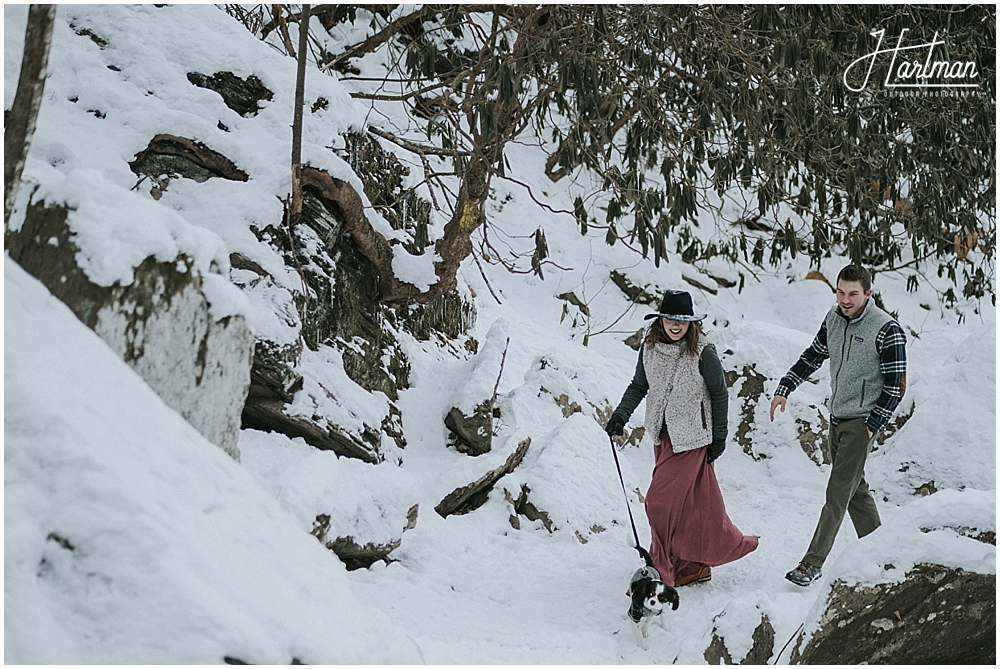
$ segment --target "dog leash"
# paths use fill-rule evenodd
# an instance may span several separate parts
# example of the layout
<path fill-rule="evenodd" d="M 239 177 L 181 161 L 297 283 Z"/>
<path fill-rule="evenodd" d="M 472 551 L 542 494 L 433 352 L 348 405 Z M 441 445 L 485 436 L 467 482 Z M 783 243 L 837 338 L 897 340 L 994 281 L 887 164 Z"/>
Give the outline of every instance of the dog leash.
<path fill-rule="evenodd" d="M 638 536 L 627 494 L 619 459 L 617 454 L 617 450 L 614 443 L 613 438 L 609 434 L 609 440 L 615 460 L 616 465 L 625 498 L 631 525 L 635 541 L 635 545 L 636 549 L 639 553 L 641 558 L 645 561 L 648 554 L 641 546 Z"/>

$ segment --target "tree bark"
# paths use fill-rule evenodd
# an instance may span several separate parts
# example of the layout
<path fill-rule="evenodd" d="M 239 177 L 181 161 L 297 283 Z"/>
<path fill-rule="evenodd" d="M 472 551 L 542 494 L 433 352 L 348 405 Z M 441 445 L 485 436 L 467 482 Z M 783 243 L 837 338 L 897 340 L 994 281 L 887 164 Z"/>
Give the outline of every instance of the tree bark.
<path fill-rule="evenodd" d="M 431 289 L 440 293 L 452 291 L 457 287 L 457 271 L 462 261 L 472 253 L 471 235 L 485 219 L 485 204 L 489 194 L 489 184 L 494 168 L 503 158 L 503 150 L 507 142 L 512 140 L 525 113 L 518 100 L 514 97 L 509 103 L 499 106 L 495 113 L 496 129 L 488 135 L 477 135 L 472 152 L 472 157 L 464 173 L 460 187 L 454 214 L 445 227 L 443 236 L 434 246 L 441 260 L 434 264 L 439 281 Z M 537 7 L 525 6 L 523 21 L 511 53 L 511 58 L 519 58 L 530 48 L 530 44 L 546 30 L 549 23 L 549 9 L 544 6 Z"/>
<path fill-rule="evenodd" d="M 15 97 L 10 112 L 9 121 L 5 118 L 4 147 L 5 210 L 4 223 L 6 232 L 17 193 L 22 173 L 35 127 L 43 93 L 52 33 L 57 5 L 40 5 L 32 4 L 29 9 L 21 67 Z"/>
<path fill-rule="evenodd" d="M 302 208 L 301 155 L 302 129 L 305 77 L 308 41 L 308 27 L 310 11 L 310 4 L 303 4 L 299 20 L 299 48 L 298 52 L 295 97 L 293 119 L 292 154 L 291 158 L 292 176 L 292 193 L 289 214 L 289 223 L 294 226 L 300 219 Z"/>

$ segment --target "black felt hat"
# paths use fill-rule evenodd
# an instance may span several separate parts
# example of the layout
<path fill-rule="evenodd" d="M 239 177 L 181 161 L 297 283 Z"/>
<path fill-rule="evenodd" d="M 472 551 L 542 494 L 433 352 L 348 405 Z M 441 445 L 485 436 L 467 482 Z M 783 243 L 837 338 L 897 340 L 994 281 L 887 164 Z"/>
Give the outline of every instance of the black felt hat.
<path fill-rule="evenodd" d="M 708 314 L 695 315 L 690 294 L 686 291 L 668 290 L 665 294 L 660 306 L 659 312 L 646 315 L 643 320 L 648 320 L 654 318 L 666 318 L 670 320 L 681 321 L 699 321 L 706 318 Z"/>

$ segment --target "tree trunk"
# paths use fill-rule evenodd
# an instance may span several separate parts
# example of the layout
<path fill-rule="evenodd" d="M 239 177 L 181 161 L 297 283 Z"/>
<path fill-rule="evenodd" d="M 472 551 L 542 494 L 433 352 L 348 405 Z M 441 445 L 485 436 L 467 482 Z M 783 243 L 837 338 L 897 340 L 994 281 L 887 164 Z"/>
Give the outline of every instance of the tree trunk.
<path fill-rule="evenodd" d="M 52 33 L 57 5 L 40 5 L 32 4 L 29 9 L 21 67 L 15 97 L 10 111 L 9 120 L 5 118 L 4 147 L 5 208 L 4 223 L 6 232 L 17 193 L 21 176 L 34 131 L 43 93 Z"/>
<path fill-rule="evenodd" d="M 460 186 L 454 214 L 445 227 L 442 238 L 436 243 L 435 248 L 441 260 L 435 264 L 435 272 L 440 280 L 433 289 L 444 293 L 455 289 L 457 285 L 457 271 L 462 261 L 472 253 L 471 234 L 485 219 L 484 209 L 489 190 L 489 166 L 486 159 L 481 155 L 475 155 L 467 167 Z"/>
<path fill-rule="evenodd" d="M 308 28 L 310 9 L 310 4 L 303 4 L 299 21 L 299 47 L 297 57 L 297 68 L 293 123 L 292 152 L 291 164 L 292 170 L 292 192 L 289 219 L 290 225 L 295 225 L 300 219 L 302 208 L 301 160 L 301 146 L 305 77 L 308 41 Z"/>
<path fill-rule="evenodd" d="M 489 183 L 495 167 L 503 158 L 503 150 L 507 142 L 513 140 L 525 111 L 516 97 L 506 104 L 499 105 L 495 112 L 496 126 L 491 134 L 478 136 L 472 151 L 472 157 L 463 176 L 453 216 L 446 226 L 442 237 L 434 246 L 441 259 L 434 265 L 439 281 L 431 290 L 442 293 L 454 290 L 457 284 L 457 272 L 461 262 L 472 253 L 471 235 L 485 219 L 485 206 L 489 193 Z M 522 26 L 511 52 L 511 58 L 515 59 L 521 57 L 548 27 L 550 15 L 548 7 L 537 7 L 525 6 Z"/>

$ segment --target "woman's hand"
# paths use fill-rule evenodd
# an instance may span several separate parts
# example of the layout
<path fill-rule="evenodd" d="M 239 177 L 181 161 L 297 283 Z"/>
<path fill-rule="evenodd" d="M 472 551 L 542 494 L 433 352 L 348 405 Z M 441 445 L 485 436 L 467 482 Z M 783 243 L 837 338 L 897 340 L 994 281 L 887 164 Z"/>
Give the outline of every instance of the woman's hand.
<path fill-rule="evenodd" d="M 708 447 L 707 461 L 710 465 L 712 463 L 721 456 L 725 449 L 725 440 L 714 440 Z"/>
<path fill-rule="evenodd" d="M 605 430 L 608 435 L 613 437 L 623 435 L 624 430 L 625 420 L 619 415 L 613 413 L 606 426 Z"/>

